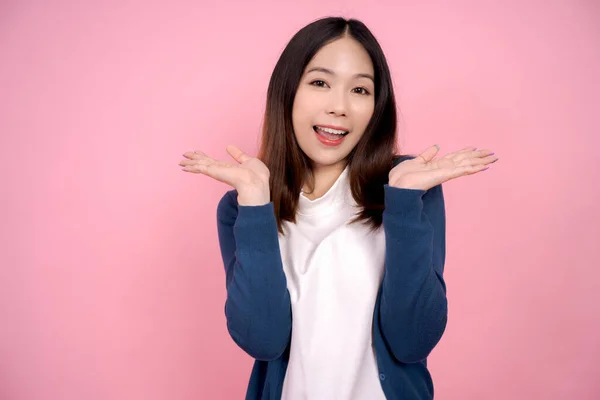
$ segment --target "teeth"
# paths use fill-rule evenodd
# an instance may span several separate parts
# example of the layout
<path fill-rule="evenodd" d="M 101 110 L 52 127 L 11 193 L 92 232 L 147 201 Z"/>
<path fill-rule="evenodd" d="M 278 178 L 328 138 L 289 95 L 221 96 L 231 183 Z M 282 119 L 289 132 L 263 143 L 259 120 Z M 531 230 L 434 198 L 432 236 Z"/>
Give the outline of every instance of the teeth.
<path fill-rule="evenodd" d="M 327 128 L 317 126 L 316 128 L 325 132 L 338 135 L 342 135 L 346 133 L 346 131 Z"/>

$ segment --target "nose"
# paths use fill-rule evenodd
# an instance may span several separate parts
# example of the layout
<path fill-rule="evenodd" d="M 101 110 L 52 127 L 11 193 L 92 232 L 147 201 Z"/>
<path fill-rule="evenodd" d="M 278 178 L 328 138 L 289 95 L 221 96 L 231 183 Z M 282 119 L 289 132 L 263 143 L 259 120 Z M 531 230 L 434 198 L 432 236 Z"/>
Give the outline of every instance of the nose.
<path fill-rule="evenodd" d="M 329 101 L 327 107 L 327 113 L 331 115 L 341 116 L 345 116 L 347 112 L 347 97 L 342 90 L 331 90 L 329 94 Z"/>

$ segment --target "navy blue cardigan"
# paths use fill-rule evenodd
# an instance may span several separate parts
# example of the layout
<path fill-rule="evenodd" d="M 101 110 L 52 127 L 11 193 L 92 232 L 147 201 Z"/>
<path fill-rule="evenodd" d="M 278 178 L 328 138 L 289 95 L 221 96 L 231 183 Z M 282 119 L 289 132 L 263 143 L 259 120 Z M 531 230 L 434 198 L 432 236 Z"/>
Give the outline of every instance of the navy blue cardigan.
<path fill-rule="evenodd" d="M 376 355 L 380 382 L 387 399 L 408 400 L 433 399 L 434 391 L 432 379 L 427 367 L 427 357 L 440 340 L 446 328 L 448 311 L 445 283 L 443 277 L 445 257 L 445 209 L 441 184 L 426 190 L 396 188 L 385 184 L 384 188 L 385 202 L 383 225 L 386 243 L 385 266 L 383 279 L 378 292 L 373 316 L 372 337 Z M 225 311 L 228 331 L 237 345 L 256 360 L 251 373 L 246 399 L 280 399 L 289 356 L 292 321 L 291 304 L 279 248 L 277 225 L 272 202 L 262 206 L 241 206 L 237 204 L 237 191 L 231 190 L 224 195 L 217 207 L 218 237 L 226 275 L 226 296 Z"/>

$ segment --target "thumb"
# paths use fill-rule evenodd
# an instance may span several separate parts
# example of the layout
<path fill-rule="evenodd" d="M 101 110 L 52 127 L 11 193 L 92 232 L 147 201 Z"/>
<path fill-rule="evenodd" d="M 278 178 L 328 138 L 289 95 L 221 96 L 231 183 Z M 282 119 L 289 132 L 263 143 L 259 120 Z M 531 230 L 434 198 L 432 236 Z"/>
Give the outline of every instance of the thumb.
<path fill-rule="evenodd" d="M 434 145 L 428 148 L 419 155 L 425 162 L 428 162 L 432 160 L 436 155 L 439 151 L 439 149 L 440 149 L 438 145 Z"/>
<path fill-rule="evenodd" d="M 252 158 L 246 154 L 240 149 L 237 147 L 233 145 L 228 145 L 226 149 L 226 150 L 237 162 L 242 163 L 250 159 Z"/>

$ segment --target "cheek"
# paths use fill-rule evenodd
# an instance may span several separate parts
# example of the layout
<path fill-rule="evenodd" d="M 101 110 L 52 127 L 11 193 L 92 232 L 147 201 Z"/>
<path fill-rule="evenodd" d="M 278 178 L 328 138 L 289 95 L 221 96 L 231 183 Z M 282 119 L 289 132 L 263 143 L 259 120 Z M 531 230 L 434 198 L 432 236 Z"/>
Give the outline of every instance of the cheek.
<path fill-rule="evenodd" d="M 306 120 L 308 116 L 309 112 L 308 106 L 310 104 L 302 93 L 298 93 L 295 98 L 294 102 L 293 111 L 293 115 L 292 115 L 294 123 L 300 123 Z"/>
<path fill-rule="evenodd" d="M 304 136 L 307 132 L 313 134 L 312 126 L 315 122 L 315 116 L 318 115 L 318 104 L 312 101 L 306 101 L 306 99 L 299 99 L 295 106 L 294 111 L 293 109 L 294 114 L 292 118 L 295 131 Z"/>
<path fill-rule="evenodd" d="M 370 103 L 368 104 L 362 104 L 358 105 L 354 111 L 355 119 L 355 123 L 363 128 L 367 126 L 373 114 L 374 110 L 374 104 Z"/>
<path fill-rule="evenodd" d="M 312 116 L 310 108 L 310 103 L 306 101 L 306 98 L 302 96 L 297 96 L 294 103 L 292 118 L 292 122 L 294 131 L 294 134 L 299 141 L 303 143 L 309 131 L 310 127 L 310 123 L 312 120 Z"/>

